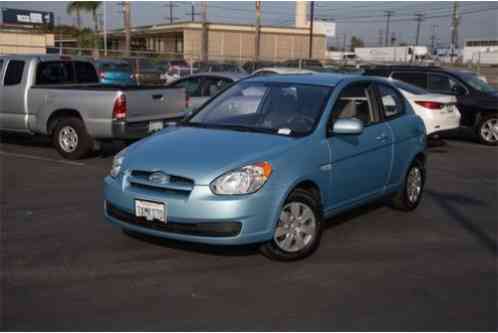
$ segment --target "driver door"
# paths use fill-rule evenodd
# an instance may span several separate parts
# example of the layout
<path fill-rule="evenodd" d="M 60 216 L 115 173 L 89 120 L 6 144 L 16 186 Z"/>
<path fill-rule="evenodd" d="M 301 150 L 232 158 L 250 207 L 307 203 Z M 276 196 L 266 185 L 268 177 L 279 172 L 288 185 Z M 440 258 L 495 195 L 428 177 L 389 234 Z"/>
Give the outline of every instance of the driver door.
<path fill-rule="evenodd" d="M 363 122 L 364 130 L 359 134 L 336 134 L 329 130 L 328 139 L 331 154 L 331 184 L 329 195 L 331 199 L 331 209 L 337 209 L 354 204 L 383 193 L 388 179 L 392 156 L 391 146 L 393 141 L 391 132 L 387 125 L 381 120 L 373 88 L 371 82 L 355 82 L 344 88 L 334 106 L 328 126 L 332 128 L 335 121 L 342 118 L 357 118 Z"/>

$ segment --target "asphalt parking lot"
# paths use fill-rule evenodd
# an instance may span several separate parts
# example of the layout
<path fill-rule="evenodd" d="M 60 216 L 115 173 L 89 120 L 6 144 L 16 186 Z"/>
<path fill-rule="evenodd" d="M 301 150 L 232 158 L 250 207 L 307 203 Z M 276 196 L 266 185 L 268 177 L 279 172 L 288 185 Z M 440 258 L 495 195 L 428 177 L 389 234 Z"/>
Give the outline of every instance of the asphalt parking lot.
<path fill-rule="evenodd" d="M 329 221 L 319 250 L 309 259 L 292 263 L 273 262 L 260 255 L 253 247 L 220 248 L 146 238 L 138 239 L 126 235 L 103 219 L 102 179 L 108 171 L 111 161 L 110 153 L 75 162 L 63 161 L 45 139 L 4 136 L 0 145 L 1 288 L 0 309 L 2 330 L 346 330 L 423 330 L 494 331 L 497 327 L 497 259 L 496 254 L 498 211 L 498 150 L 461 139 L 448 140 L 445 144 L 429 150 L 427 187 L 420 207 L 413 213 L 397 212 L 381 204 L 365 207 Z"/>

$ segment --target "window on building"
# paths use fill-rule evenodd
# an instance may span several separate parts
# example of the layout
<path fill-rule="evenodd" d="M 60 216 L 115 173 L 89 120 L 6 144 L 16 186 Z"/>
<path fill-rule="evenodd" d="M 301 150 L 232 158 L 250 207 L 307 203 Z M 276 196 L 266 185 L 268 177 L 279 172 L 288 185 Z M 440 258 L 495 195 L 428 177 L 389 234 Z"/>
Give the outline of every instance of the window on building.
<path fill-rule="evenodd" d="M 14 60 L 12 60 L 8 62 L 8 63 L 4 79 L 4 85 L 7 86 L 16 85 L 22 82 L 23 75 L 25 63 L 24 61 Z"/>

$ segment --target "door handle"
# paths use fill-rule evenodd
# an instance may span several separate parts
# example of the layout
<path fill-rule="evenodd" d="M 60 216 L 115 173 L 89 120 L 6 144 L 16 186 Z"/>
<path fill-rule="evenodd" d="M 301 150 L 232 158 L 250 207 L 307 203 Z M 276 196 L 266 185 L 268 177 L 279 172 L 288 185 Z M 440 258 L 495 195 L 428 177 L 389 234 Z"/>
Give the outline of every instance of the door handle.
<path fill-rule="evenodd" d="M 384 133 L 381 134 L 375 138 L 378 140 L 383 140 L 387 139 L 387 135 Z"/>

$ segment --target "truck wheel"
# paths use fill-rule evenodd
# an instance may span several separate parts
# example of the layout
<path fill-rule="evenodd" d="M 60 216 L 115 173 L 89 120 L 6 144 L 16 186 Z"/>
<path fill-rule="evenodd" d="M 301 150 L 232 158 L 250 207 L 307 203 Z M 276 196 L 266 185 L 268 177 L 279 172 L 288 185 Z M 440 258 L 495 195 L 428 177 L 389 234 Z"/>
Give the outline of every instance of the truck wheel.
<path fill-rule="evenodd" d="M 93 139 L 88 134 L 83 123 L 79 118 L 73 117 L 59 119 L 54 130 L 52 138 L 53 144 L 62 157 L 67 159 L 76 160 L 85 157 L 93 148 Z"/>
<path fill-rule="evenodd" d="M 420 160 L 416 159 L 411 165 L 405 177 L 404 184 L 402 188 L 395 196 L 392 200 L 392 206 L 397 209 L 406 211 L 410 211 L 415 209 L 419 204 L 421 200 L 425 182 L 425 168 L 423 164 Z"/>
<path fill-rule="evenodd" d="M 321 233 L 321 217 L 318 200 L 308 192 L 300 189 L 297 189 L 290 194 L 280 213 L 280 217 L 274 232 L 273 239 L 261 245 L 260 249 L 263 254 L 271 259 L 282 261 L 289 261 L 301 259 L 310 255 L 315 251 L 319 244 Z"/>
<path fill-rule="evenodd" d="M 498 145 L 498 113 L 483 115 L 480 120 L 476 127 L 476 133 L 479 139 L 482 144 L 494 146 Z"/>

